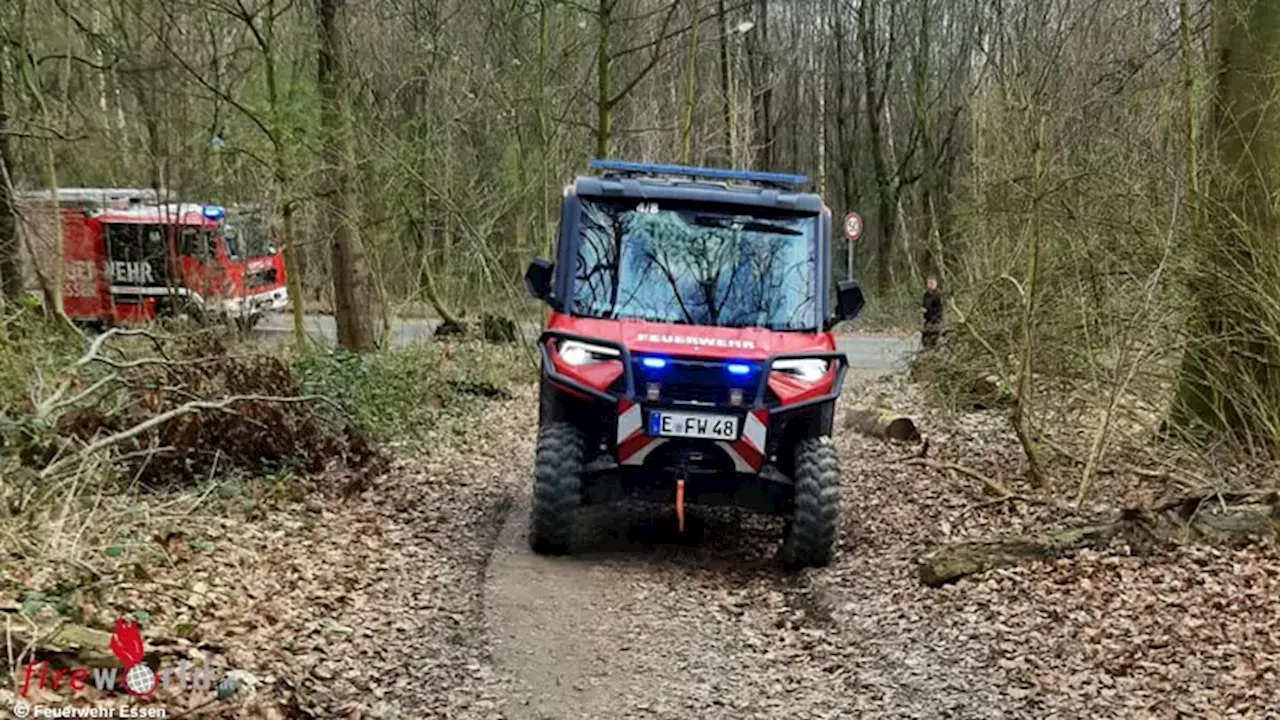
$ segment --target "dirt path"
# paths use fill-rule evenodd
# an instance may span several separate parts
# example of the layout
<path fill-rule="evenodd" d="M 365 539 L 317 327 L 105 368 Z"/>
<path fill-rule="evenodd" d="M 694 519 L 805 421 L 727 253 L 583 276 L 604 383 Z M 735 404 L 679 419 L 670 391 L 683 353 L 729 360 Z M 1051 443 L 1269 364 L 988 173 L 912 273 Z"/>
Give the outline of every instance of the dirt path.
<path fill-rule="evenodd" d="M 587 531 L 596 543 L 594 552 L 565 560 L 536 557 L 527 551 L 522 508 L 517 508 L 504 530 L 489 569 L 487 619 L 497 668 L 514 676 L 517 693 L 504 707 L 511 719 L 655 717 L 780 717 L 787 706 L 812 705 L 816 699 L 840 694 L 845 673 L 807 652 L 804 627 L 788 627 L 786 607 L 804 601 L 805 583 L 782 580 L 760 552 L 742 551 L 738 543 L 760 550 L 730 518 L 703 517 L 698 547 L 680 546 L 666 519 L 645 508 L 612 508 L 588 515 Z M 762 536 L 775 528 L 756 528 Z M 630 537 L 616 528 L 631 527 Z"/>
<path fill-rule="evenodd" d="M 911 717 L 994 717 L 988 696 L 963 665 L 949 662 L 930 641 L 926 621 L 903 613 L 895 594 L 915 589 L 906 557 L 867 556 L 858 549 L 858 513 L 876 507 L 875 488 L 863 486 L 853 472 L 865 459 L 848 445 L 846 499 L 851 513 L 843 556 L 833 569 L 793 575 L 780 571 L 772 556 L 782 530 L 778 522 L 731 512 L 698 512 L 683 539 L 665 509 L 641 506 L 591 508 L 580 517 L 578 552 L 569 558 L 538 558 L 526 548 L 527 489 L 522 487 L 489 564 L 485 595 L 487 636 L 492 637 L 494 668 L 512 679 L 514 693 L 503 706 L 504 716 L 518 720 L 618 718 L 843 718 L 852 716 Z M 900 577 L 899 588 L 885 583 L 884 562 Z"/>

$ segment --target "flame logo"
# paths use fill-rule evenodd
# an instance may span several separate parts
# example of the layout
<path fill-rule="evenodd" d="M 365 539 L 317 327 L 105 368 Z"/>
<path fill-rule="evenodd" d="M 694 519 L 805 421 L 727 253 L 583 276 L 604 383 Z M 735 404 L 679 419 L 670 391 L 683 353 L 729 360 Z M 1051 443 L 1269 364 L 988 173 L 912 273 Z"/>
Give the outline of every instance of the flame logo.
<path fill-rule="evenodd" d="M 111 634 L 111 649 L 124 665 L 125 669 L 142 662 L 142 633 L 138 632 L 138 624 L 121 618 L 115 618 L 115 632 Z"/>
<path fill-rule="evenodd" d="M 144 655 L 143 641 L 136 622 L 128 621 L 119 616 L 116 623 L 115 631 L 110 638 L 109 644 L 113 653 L 124 665 L 125 670 L 124 683 L 126 691 L 137 697 L 144 697 L 153 694 L 156 689 L 156 678 L 153 670 L 142 662 Z"/>
<path fill-rule="evenodd" d="M 128 621 L 121 617 L 116 620 L 115 631 L 110 638 L 109 644 L 112 651 L 124 665 L 126 669 L 142 661 L 144 653 L 143 642 L 137 623 Z"/>

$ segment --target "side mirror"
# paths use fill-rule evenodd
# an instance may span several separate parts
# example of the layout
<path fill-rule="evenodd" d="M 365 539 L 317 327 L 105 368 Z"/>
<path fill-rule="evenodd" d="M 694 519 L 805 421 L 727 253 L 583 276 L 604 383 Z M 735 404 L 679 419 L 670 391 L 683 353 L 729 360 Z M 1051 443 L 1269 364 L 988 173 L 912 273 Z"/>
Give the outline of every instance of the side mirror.
<path fill-rule="evenodd" d="M 524 277 L 527 289 L 532 297 L 545 302 L 550 300 L 553 282 L 553 272 L 554 266 L 552 262 L 544 258 L 535 258 L 528 267 Z"/>
<path fill-rule="evenodd" d="M 837 296 L 836 321 L 852 320 L 857 317 L 865 306 L 865 298 L 863 292 L 856 281 L 848 280 L 837 283 Z"/>

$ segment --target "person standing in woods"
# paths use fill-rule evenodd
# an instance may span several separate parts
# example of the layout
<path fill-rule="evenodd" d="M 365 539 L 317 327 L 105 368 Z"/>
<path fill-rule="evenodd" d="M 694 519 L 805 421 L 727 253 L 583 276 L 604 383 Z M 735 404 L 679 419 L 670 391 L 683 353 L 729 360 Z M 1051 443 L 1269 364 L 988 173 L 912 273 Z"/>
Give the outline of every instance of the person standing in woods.
<path fill-rule="evenodd" d="M 936 276 L 930 275 L 927 279 L 925 292 L 923 298 L 923 325 L 921 342 L 924 349 L 931 349 L 935 347 L 942 332 L 943 312 L 943 305 L 942 296 L 938 288 L 938 282 Z"/>

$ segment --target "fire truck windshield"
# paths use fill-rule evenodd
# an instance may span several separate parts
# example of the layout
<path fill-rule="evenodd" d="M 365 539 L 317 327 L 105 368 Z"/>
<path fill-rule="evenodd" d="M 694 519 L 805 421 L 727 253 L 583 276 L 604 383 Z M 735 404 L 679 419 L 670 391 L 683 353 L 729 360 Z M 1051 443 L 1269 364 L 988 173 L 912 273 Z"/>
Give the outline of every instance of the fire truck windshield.
<path fill-rule="evenodd" d="M 732 327 L 764 327 L 776 330 L 813 330 L 818 326 L 815 298 L 817 216 L 688 206 L 659 207 L 655 202 L 584 200 L 574 279 L 574 312 L 582 316 Z"/>
<path fill-rule="evenodd" d="M 251 259 L 269 257 L 276 254 L 276 250 L 269 225 L 262 216 L 256 213 L 245 213 L 235 215 L 235 221 L 227 230 L 229 241 L 234 228 L 238 253 L 243 253 L 243 257 Z"/>
<path fill-rule="evenodd" d="M 195 227 L 183 227 L 181 231 L 179 248 L 182 255 L 204 262 L 217 257 L 216 241 L 213 235 L 207 230 Z"/>

